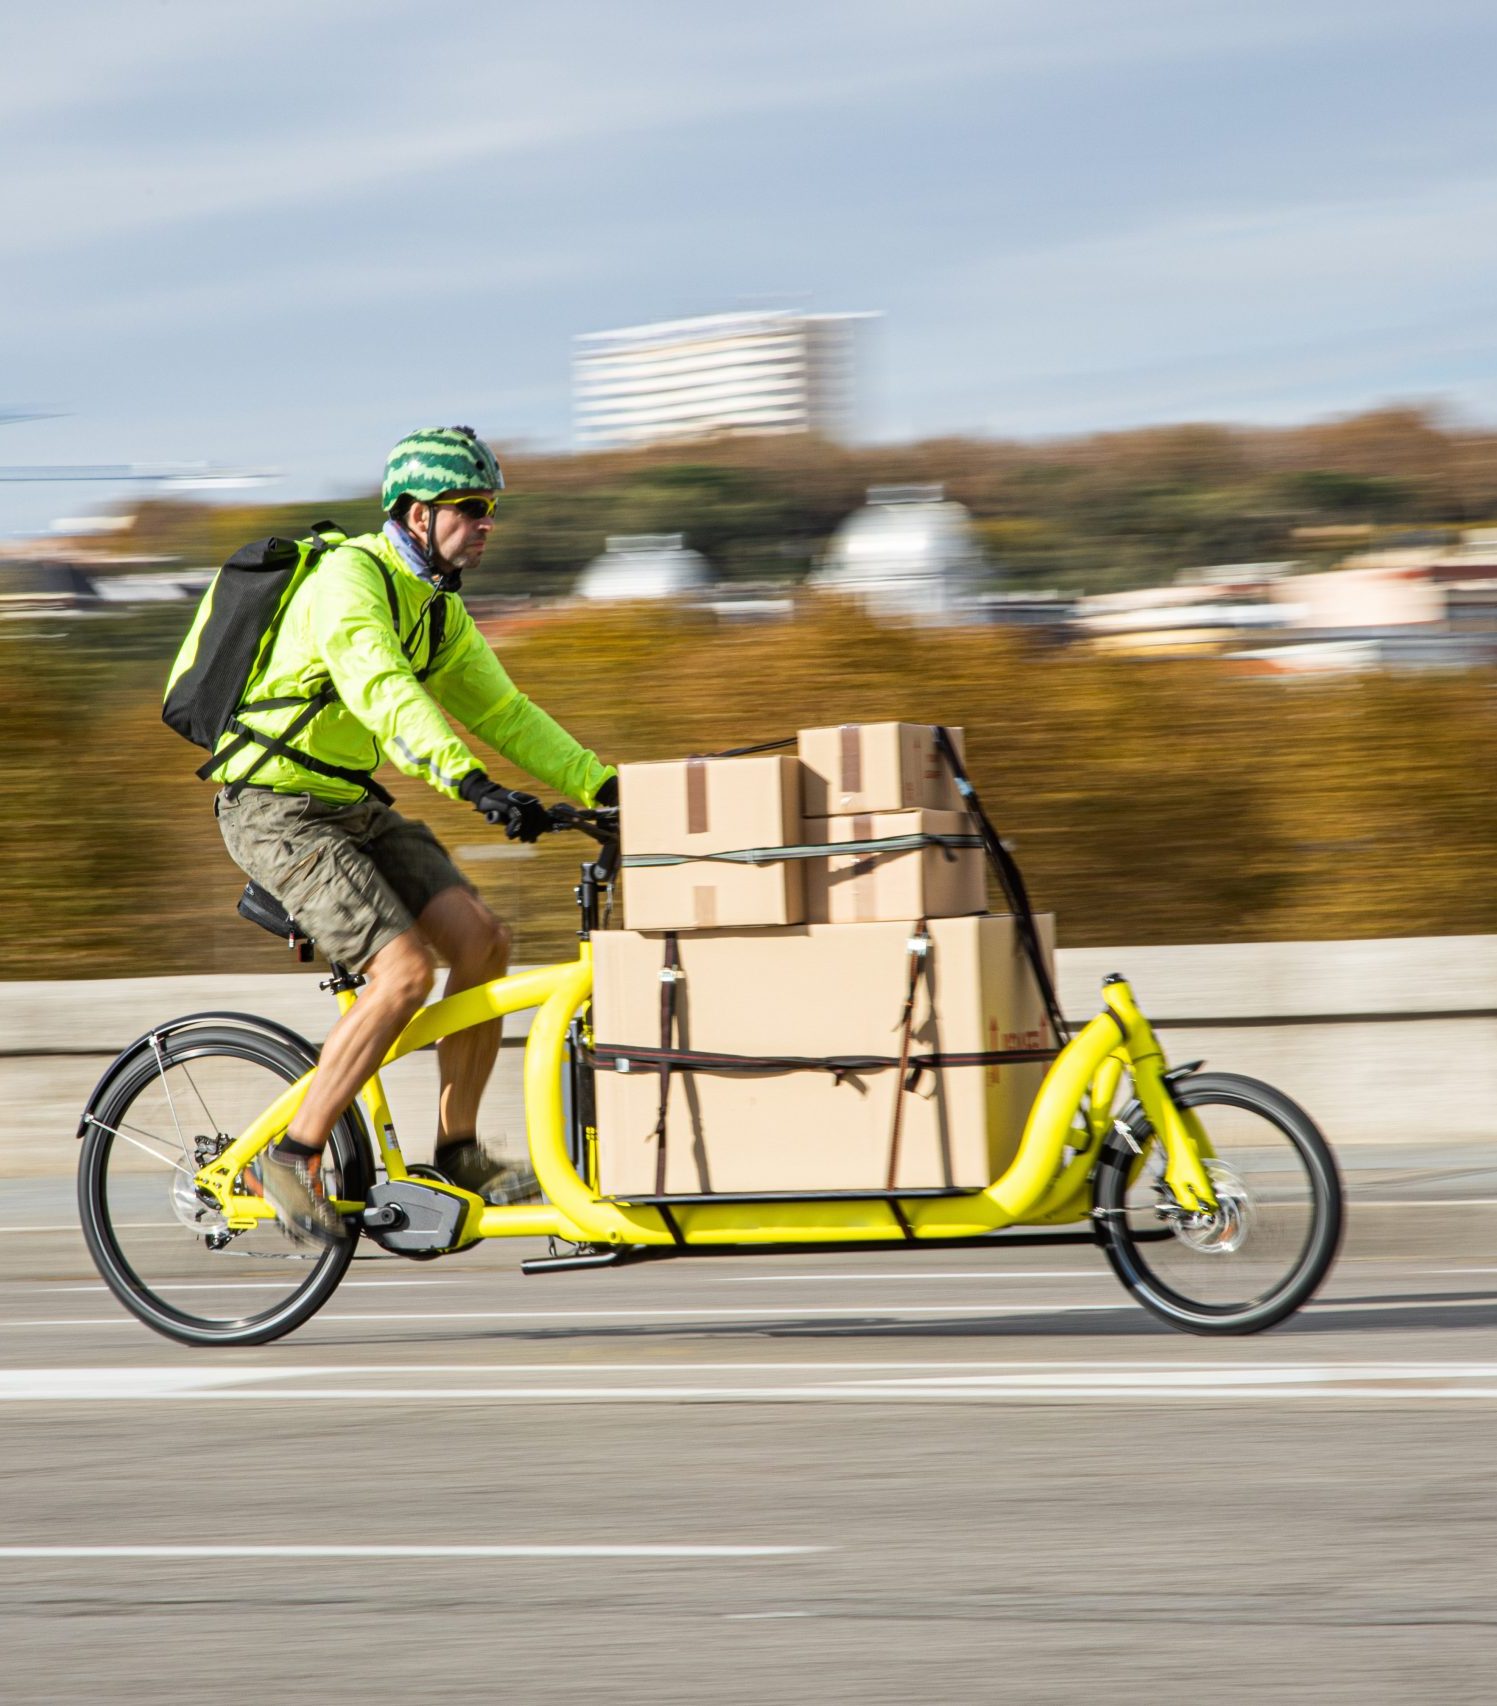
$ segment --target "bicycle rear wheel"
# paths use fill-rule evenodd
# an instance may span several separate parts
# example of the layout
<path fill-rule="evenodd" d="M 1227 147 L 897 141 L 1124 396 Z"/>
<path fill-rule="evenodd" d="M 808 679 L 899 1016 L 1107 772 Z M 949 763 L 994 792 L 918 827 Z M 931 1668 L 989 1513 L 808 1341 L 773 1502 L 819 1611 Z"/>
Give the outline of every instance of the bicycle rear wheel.
<path fill-rule="evenodd" d="M 1176 1103 L 1200 1116 L 1214 1153 L 1203 1159 L 1219 1204 L 1211 1216 L 1183 1212 L 1163 1182 L 1163 1152 L 1137 1103 L 1121 1116 L 1134 1141 L 1115 1129 L 1106 1142 L 1095 1184 L 1095 1226 L 1109 1261 L 1123 1283 L 1144 1307 L 1173 1326 L 1201 1334 L 1248 1334 L 1276 1324 L 1301 1306 L 1319 1286 L 1337 1255 L 1343 1216 L 1340 1178 L 1322 1134 L 1300 1107 L 1266 1084 L 1232 1074 L 1199 1074 L 1174 1085 Z"/>
<path fill-rule="evenodd" d="M 102 1276 L 117 1298 L 146 1325 L 182 1343 L 209 1345 L 261 1343 L 279 1337 L 305 1322 L 332 1294 L 352 1257 L 359 1229 L 327 1250 L 307 1250 L 292 1243 L 276 1221 L 259 1221 L 249 1232 L 229 1233 L 217 1208 L 199 1199 L 192 1177 L 316 1061 L 314 1056 L 248 1025 L 223 1024 L 166 1031 L 125 1060 L 94 1103 L 80 1159 L 79 1206 L 85 1239 Z M 349 1114 L 335 1128 L 321 1164 L 327 1195 L 360 1200 L 367 1192 L 370 1173 L 368 1146 L 356 1115 Z M 258 1164 L 251 1164 L 235 1188 L 258 1195 Z"/>

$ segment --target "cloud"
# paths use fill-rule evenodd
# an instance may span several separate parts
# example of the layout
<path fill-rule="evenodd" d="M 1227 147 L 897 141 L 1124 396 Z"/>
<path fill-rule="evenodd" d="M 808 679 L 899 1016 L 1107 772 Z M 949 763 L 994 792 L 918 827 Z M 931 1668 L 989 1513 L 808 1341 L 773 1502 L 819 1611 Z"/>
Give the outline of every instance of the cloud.
<path fill-rule="evenodd" d="M 0 187 L 8 253 L 21 258 L 68 246 L 105 245 L 121 234 L 365 196 L 425 198 L 474 186 L 551 150 L 602 149 L 641 135 L 714 129 L 752 114 L 780 124 L 795 116 L 855 110 L 874 123 L 896 98 L 937 99 L 941 87 L 987 80 L 997 106 L 1043 77 L 1276 53 L 1408 27 L 1405 7 L 1312 0 L 1224 8 L 1188 0 L 1069 0 L 1047 5 L 1027 0 L 930 0 L 918 10 L 901 0 L 816 0 L 707 15 L 676 0 L 659 0 L 646 11 L 578 0 L 494 10 L 460 0 L 439 15 L 398 0 L 379 5 L 221 2 L 211 6 L 83 7 L 28 18 L 0 81 L 0 129 L 24 163 Z M 1445 0 L 1421 14 L 1425 32 L 1466 16 L 1468 7 Z M 101 97 L 109 117 L 103 134 L 87 118 Z"/>
<path fill-rule="evenodd" d="M 1497 176 L 1418 185 L 1402 195 L 1275 205 L 1215 214 L 1196 208 L 1150 218 L 1109 234 L 990 254 L 982 265 L 948 273 L 930 292 L 933 306 L 919 357 L 934 372 L 965 375 L 931 402 L 965 425 L 1005 433 L 1077 429 L 1106 419 L 1249 418 L 1302 401 L 1315 408 L 1473 384 L 1487 398 L 1497 360 L 1497 315 L 1489 308 L 1497 269 L 1497 228 L 1483 215 L 1497 193 Z M 964 366 L 957 360 L 957 335 L 942 336 L 940 326 L 958 327 L 966 345 Z"/>
<path fill-rule="evenodd" d="M 201 454 L 325 470 L 361 463 L 409 419 L 464 417 L 459 393 L 489 400 L 489 421 L 514 435 L 565 431 L 570 333 L 725 305 L 756 292 L 812 289 L 819 306 L 888 308 L 876 340 L 896 378 L 893 407 L 917 429 L 1065 430 L 1163 410 L 1220 414 L 1303 396 L 1329 407 L 1482 373 L 1497 255 L 1489 211 L 1497 170 L 1482 81 L 1497 23 L 1488 1 L 1326 0 L 922 0 L 767 0 L 751 10 L 609 0 L 452 0 L 438 13 L 411 0 L 60 0 L 10 17 L 0 76 L 0 253 L 11 312 L 0 328 L 10 391 L 77 411 L 56 440 L 96 445 L 58 460 Z M 464 327 L 475 353 L 462 371 L 387 358 L 430 303 Z M 307 396 L 309 375 L 337 377 Z"/>

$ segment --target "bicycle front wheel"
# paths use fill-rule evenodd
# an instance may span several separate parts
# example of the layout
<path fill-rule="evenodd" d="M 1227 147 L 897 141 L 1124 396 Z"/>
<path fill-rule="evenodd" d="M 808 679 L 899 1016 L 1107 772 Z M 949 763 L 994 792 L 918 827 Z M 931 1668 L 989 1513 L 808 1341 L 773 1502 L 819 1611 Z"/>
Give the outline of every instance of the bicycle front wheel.
<path fill-rule="evenodd" d="M 316 1061 L 288 1042 L 245 1025 L 225 1024 L 166 1031 L 125 1062 L 92 1107 L 80 1162 L 78 1193 L 83 1232 L 94 1260 L 109 1289 L 145 1324 L 175 1340 L 198 1345 L 253 1344 L 277 1338 L 306 1321 L 332 1294 L 352 1258 L 358 1229 L 327 1250 L 307 1250 L 292 1243 L 275 1220 L 259 1220 L 249 1232 L 229 1232 L 217 1207 L 199 1198 L 193 1176 Z M 355 1114 L 349 1114 L 335 1128 L 321 1165 L 327 1195 L 361 1200 L 368 1188 L 369 1153 Z M 244 1172 L 235 1189 L 259 1194 L 257 1162 Z"/>
<path fill-rule="evenodd" d="M 1337 1254 L 1343 1219 L 1341 1183 L 1330 1151 L 1318 1128 L 1296 1104 L 1266 1084 L 1232 1074 L 1201 1074 L 1174 1085 L 1176 1103 L 1198 1115 L 1209 1139 L 1210 1153 L 1202 1158 L 1219 1204 L 1210 1216 L 1184 1212 L 1163 1183 L 1163 1151 L 1137 1103 L 1121 1117 L 1133 1141 L 1115 1128 L 1104 1149 L 1095 1184 L 1095 1225 L 1109 1261 L 1122 1282 L 1144 1307 L 1176 1328 L 1204 1334 L 1247 1334 L 1277 1324 L 1302 1305 L 1321 1284 Z"/>

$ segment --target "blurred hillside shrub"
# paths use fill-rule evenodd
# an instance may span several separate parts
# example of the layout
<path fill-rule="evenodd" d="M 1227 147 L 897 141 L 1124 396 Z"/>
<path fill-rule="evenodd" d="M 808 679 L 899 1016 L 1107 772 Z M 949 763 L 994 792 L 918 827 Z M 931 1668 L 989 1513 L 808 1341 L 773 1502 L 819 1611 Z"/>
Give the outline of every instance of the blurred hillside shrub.
<path fill-rule="evenodd" d="M 1497 682 L 1491 673 L 1388 675 L 1289 684 L 1205 660 L 1140 663 L 1059 651 L 997 629 L 929 630 L 880 626 L 844 606 L 812 605 L 793 623 L 737 626 L 685 611 L 540 611 L 490 634 L 517 683 L 608 760 L 675 757 L 794 734 L 798 727 L 858 720 L 944 721 L 965 726 L 973 777 L 998 827 L 1015 842 L 1036 903 L 1058 912 L 1063 945 L 1236 941 L 1497 931 L 1497 807 L 1488 776 L 1497 740 Z M 0 626 L 0 856 L 6 876 L 0 977 L 11 979 L 290 969 L 285 951 L 233 914 L 242 880 L 223 850 L 212 815 L 212 786 L 195 781 L 196 752 L 159 723 L 159 689 L 189 612 L 180 606 L 148 615 L 12 622 Z M 573 942 L 572 882 L 584 848 L 578 837 L 554 837 L 536 851 L 514 850 L 470 812 L 385 768 L 402 807 L 430 822 L 493 905 L 516 924 L 522 960 L 564 956 Z"/>
<path fill-rule="evenodd" d="M 726 578 L 794 581 L 802 578 L 840 521 L 863 502 L 868 487 L 881 484 L 940 484 L 977 517 L 996 581 L 1018 589 L 1109 590 L 1152 584 L 1205 564 L 1337 556 L 1345 545 L 1312 543 L 1304 530 L 1358 521 L 1396 538 L 1400 530 L 1457 527 L 1497 515 L 1497 441 L 1490 432 L 1464 429 L 1430 411 L 1392 407 L 1341 421 L 1284 429 L 1181 425 L 1039 443 L 959 439 L 850 448 L 807 437 L 726 438 L 694 445 L 570 456 L 501 452 L 508 480 L 492 546 L 472 590 L 505 596 L 563 594 L 611 534 L 680 533 Z M 298 532 L 326 514 L 357 531 L 379 522 L 373 491 L 341 499 L 251 508 L 159 501 L 146 504 L 121 546 L 204 564 L 221 562 L 238 543 L 267 532 Z"/>

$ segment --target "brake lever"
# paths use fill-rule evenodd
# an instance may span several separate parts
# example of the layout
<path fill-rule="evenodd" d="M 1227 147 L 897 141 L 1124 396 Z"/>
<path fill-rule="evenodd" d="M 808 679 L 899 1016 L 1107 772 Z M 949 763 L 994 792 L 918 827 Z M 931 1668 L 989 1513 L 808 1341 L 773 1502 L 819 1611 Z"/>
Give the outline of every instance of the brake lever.
<path fill-rule="evenodd" d="M 582 811 L 564 801 L 549 809 L 553 830 L 578 830 L 604 846 L 617 838 L 595 820 L 601 813 L 596 814 Z"/>

